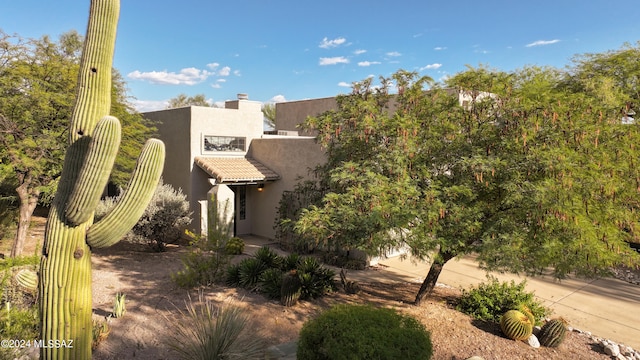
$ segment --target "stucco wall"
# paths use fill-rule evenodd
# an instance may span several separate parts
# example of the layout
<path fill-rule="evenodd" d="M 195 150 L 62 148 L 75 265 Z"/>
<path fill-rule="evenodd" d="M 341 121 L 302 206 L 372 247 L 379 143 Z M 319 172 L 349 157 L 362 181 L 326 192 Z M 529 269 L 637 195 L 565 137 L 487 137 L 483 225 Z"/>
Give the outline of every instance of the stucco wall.
<path fill-rule="evenodd" d="M 300 177 L 305 178 L 310 178 L 310 170 L 320 163 L 326 161 L 324 152 L 314 139 L 305 137 L 274 137 L 268 138 L 256 139 L 252 142 L 248 154 L 282 176 L 280 180 L 266 184 L 262 192 L 252 191 L 252 202 L 253 214 L 260 214 L 252 216 L 252 222 L 251 226 L 253 234 L 269 238 L 275 238 L 275 232 L 273 227 L 277 212 L 277 207 L 283 192 L 287 190 L 293 190 Z"/>
<path fill-rule="evenodd" d="M 308 116 L 314 116 L 329 110 L 336 109 L 337 107 L 337 103 L 335 97 L 333 97 L 316 99 L 276 103 L 276 130 L 299 131 L 300 135 L 313 135 L 301 131 L 297 126 L 305 121 Z"/>

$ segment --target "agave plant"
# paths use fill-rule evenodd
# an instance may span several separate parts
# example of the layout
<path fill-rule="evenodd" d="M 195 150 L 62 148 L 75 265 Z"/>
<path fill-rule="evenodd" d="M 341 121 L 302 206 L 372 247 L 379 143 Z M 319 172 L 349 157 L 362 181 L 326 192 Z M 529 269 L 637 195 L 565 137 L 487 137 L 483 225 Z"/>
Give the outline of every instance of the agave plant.
<path fill-rule="evenodd" d="M 190 297 L 186 304 L 186 312 L 179 311 L 180 318 L 177 322 L 174 333 L 169 344 L 179 358 L 192 360 L 223 359 L 264 359 L 264 342 L 254 334 L 251 325 L 250 317 L 242 308 L 229 303 L 217 307 L 208 300 L 204 300 L 204 296 L 200 293 L 199 304 L 194 304 Z"/>

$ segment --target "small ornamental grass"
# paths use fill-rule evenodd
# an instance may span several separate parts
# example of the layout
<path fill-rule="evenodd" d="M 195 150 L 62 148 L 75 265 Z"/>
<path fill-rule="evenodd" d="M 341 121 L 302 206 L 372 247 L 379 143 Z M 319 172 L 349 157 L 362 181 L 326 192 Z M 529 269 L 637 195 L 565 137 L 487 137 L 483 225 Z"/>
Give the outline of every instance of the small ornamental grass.
<path fill-rule="evenodd" d="M 250 316 L 241 308 L 232 304 L 215 306 L 201 295 L 198 304 L 194 304 L 190 297 L 186 305 L 186 313 L 180 310 L 180 317 L 173 330 L 174 334 L 168 343 L 180 359 L 196 360 L 221 359 L 236 359 L 241 360 L 264 359 L 265 346 L 263 341 L 253 333 Z"/>
<path fill-rule="evenodd" d="M 429 332 L 425 329 L 424 325 L 414 318 L 407 315 L 400 314 L 393 309 L 383 308 L 378 308 L 368 305 L 337 305 L 319 315 L 316 319 L 310 320 L 303 325 L 298 343 L 297 359 L 304 360 L 311 360 L 376 359 L 382 360 L 411 359 L 430 359 L 432 355 L 432 345 Z"/>

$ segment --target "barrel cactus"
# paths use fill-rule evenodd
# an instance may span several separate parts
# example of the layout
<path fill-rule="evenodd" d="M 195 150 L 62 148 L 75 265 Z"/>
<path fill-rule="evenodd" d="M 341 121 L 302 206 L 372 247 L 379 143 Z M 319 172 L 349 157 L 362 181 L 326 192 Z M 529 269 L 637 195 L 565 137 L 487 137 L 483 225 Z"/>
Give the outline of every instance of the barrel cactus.
<path fill-rule="evenodd" d="M 561 318 L 553 319 L 544 324 L 541 329 L 538 335 L 539 341 L 542 346 L 551 347 L 558 347 L 564 340 L 566 336 L 567 331 L 566 324 L 567 324 L 565 320 Z"/>
<path fill-rule="evenodd" d="M 516 340 L 524 340 L 530 337 L 532 333 L 533 327 L 530 317 L 517 310 L 509 310 L 501 317 L 500 324 L 503 333 L 509 338 Z"/>
<path fill-rule="evenodd" d="M 120 0 L 91 0 L 89 19 L 80 65 L 76 101 L 70 121 L 68 144 L 58 189 L 51 207 L 45 231 L 45 241 L 41 260 L 39 285 L 41 338 L 45 344 L 63 341 L 74 346 L 40 347 L 40 359 L 90 359 L 92 339 L 92 302 L 91 253 L 93 249 L 110 246 L 119 241 L 136 223 L 146 207 L 157 185 L 163 168 L 165 153 L 164 145 L 160 140 L 150 139 L 143 148 L 128 186 L 117 205 L 103 218 L 94 224 L 94 212 L 111 173 L 121 138 L 121 127 L 117 118 L 108 116 L 111 105 L 112 66 L 120 4 Z"/>
<path fill-rule="evenodd" d="M 282 277 L 281 296 L 281 304 L 285 306 L 292 306 L 296 304 L 299 299 L 301 295 L 302 285 L 299 277 L 296 270 L 292 270 Z"/>
<path fill-rule="evenodd" d="M 17 271 L 14 277 L 16 283 L 24 289 L 26 290 L 35 292 L 38 287 L 38 275 L 35 270 L 24 268 Z"/>

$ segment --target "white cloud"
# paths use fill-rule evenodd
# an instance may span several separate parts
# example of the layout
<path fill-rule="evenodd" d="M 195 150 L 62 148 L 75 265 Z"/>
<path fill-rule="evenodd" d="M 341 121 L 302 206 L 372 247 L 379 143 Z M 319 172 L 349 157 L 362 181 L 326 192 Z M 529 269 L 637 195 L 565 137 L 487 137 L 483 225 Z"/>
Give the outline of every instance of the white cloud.
<path fill-rule="evenodd" d="M 330 40 L 326 37 L 324 37 L 319 46 L 321 48 L 327 49 L 336 47 L 346 42 L 346 39 L 342 37 Z"/>
<path fill-rule="evenodd" d="M 352 87 L 352 84 L 351 84 L 343 81 L 338 83 L 338 86 L 343 87 L 350 87 L 348 88 Z"/>
<path fill-rule="evenodd" d="M 380 62 L 374 61 L 373 62 L 367 61 L 361 61 L 363 62 L 358 62 L 358 66 L 365 67 L 367 67 L 373 65 L 381 64 Z"/>
<path fill-rule="evenodd" d="M 212 82 L 211 87 L 215 89 L 219 89 L 223 87 L 222 86 L 221 84 L 216 82 L 217 83 L 213 83 Z"/>
<path fill-rule="evenodd" d="M 437 63 L 433 63 L 420 68 L 420 71 L 429 70 L 439 69 L 442 65 L 443 64 Z"/>
<path fill-rule="evenodd" d="M 541 40 L 535 41 L 526 45 L 526 47 L 531 47 L 547 45 L 554 44 L 560 42 L 560 40 L 559 39 L 555 39 L 553 40 Z"/>
<path fill-rule="evenodd" d="M 185 68 L 176 73 L 175 72 L 159 71 L 143 72 L 136 70 L 128 74 L 127 76 L 132 79 L 137 80 L 147 81 L 151 83 L 158 84 L 183 85 L 194 85 L 205 81 L 210 76 L 214 74 L 206 70 L 203 70 L 191 67 L 192 68 Z"/>
<path fill-rule="evenodd" d="M 136 99 L 131 102 L 136 111 L 141 112 L 147 112 L 161 110 L 166 109 L 169 104 L 168 100 L 140 100 Z"/>
<path fill-rule="evenodd" d="M 348 59 L 344 57 L 332 57 L 330 58 L 320 58 L 319 63 L 319 65 L 323 66 L 328 65 L 334 65 L 342 63 L 349 63 Z"/>
<path fill-rule="evenodd" d="M 439 51 L 446 50 L 447 48 L 448 47 L 443 47 L 437 46 L 439 47 L 435 47 L 434 50 Z"/>
<path fill-rule="evenodd" d="M 392 51 L 394 52 L 389 52 L 385 54 L 388 56 L 397 57 L 402 55 L 402 54 L 396 51 Z"/>
<path fill-rule="evenodd" d="M 279 94 L 274 96 L 268 101 L 265 103 L 276 103 L 285 102 L 287 101 L 284 95 Z"/>
<path fill-rule="evenodd" d="M 241 74 L 240 70 L 234 70 L 233 73 L 235 76 L 241 76 Z"/>
<path fill-rule="evenodd" d="M 229 76 L 231 72 L 231 68 L 227 66 L 225 66 L 218 71 L 218 75 L 221 76 Z"/>
<path fill-rule="evenodd" d="M 213 62 L 215 63 L 210 63 L 206 65 L 209 69 L 214 70 L 220 66 L 220 65 L 221 64 Z"/>
<path fill-rule="evenodd" d="M 221 83 L 223 83 L 227 81 L 226 79 L 217 79 L 216 82 Z"/>
<path fill-rule="evenodd" d="M 353 52 L 355 55 L 359 55 L 367 52 L 368 51 L 363 49 L 360 49 L 356 50 Z"/>

